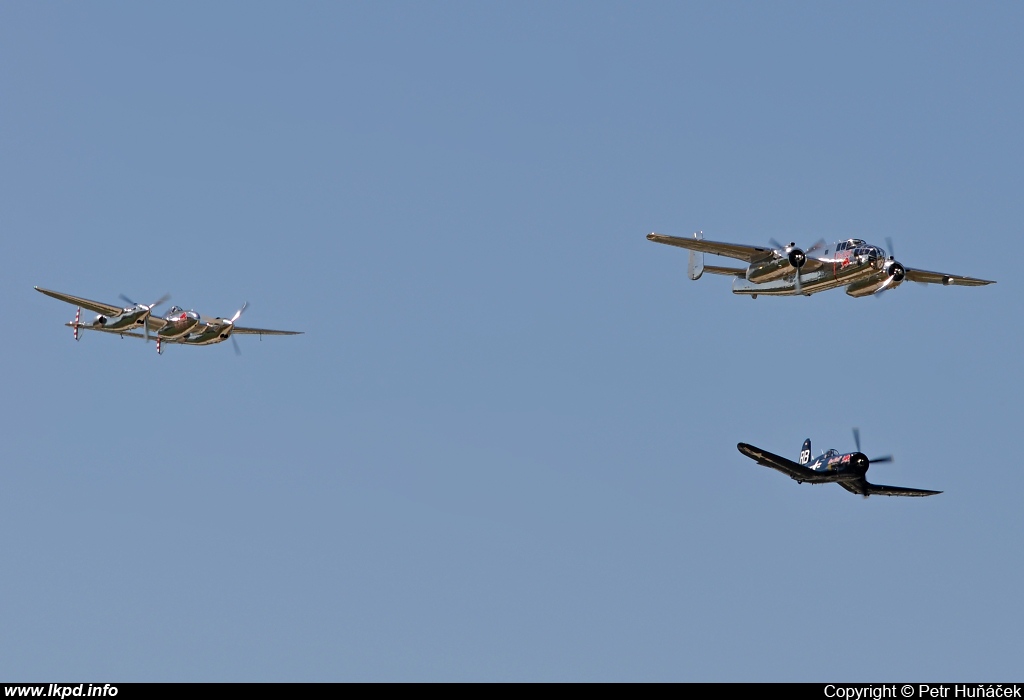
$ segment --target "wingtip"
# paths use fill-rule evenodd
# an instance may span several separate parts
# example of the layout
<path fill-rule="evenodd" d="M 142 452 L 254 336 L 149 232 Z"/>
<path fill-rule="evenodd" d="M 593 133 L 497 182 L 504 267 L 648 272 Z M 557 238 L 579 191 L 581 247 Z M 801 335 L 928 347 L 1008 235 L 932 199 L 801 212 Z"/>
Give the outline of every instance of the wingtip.
<path fill-rule="evenodd" d="M 647 234 L 646 238 L 649 240 L 654 240 L 657 236 L 658 235 L 654 232 Z"/>

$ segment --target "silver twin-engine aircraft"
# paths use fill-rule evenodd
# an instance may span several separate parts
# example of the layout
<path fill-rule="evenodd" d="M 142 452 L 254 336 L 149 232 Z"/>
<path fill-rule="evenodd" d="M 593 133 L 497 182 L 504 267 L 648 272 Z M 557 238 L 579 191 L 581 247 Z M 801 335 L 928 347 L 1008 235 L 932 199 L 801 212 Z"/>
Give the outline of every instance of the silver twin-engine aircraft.
<path fill-rule="evenodd" d="M 172 306 L 164 316 L 153 316 L 152 310 L 169 299 L 167 295 L 150 305 L 137 304 L 126 297 L 120 297 L 131 306 L 110 305 L 41 288 L 34 288 L 41 293 L 79 307 L 74 321 L 65 324 L 74 329 L 74 338 L 78 341 L 80 329 L 99 331 L 118 335 L 149 340 L 151 330 L 155 337 L 157 353 L 162 355 L 163 343 L 190 345 L 209 345 L 221 342 L 231 337 L 236 353 L 240 351 L 232 334 L 277 335 L 295 335 L 301 332 L 242 327 L 234 325 L 246 308 L 246 303 L 230 319 L 203 317 L 194 311 Z M 81 308 L 94 312 L 98 315 L 91 321 L 81 322 Z"/>
<path fill-rule="evenodd" d="M 745 443 L 737 444 L 739 451 L 759 464 L 776 470 L 801 483 L 819 484 L 824 483 L 837 483 L 848 491 L 867 497 L 871 495 L 902 496 L 928 496 L 943 493 L 938 491 L 872 484 L 867 481 L 865 476 L 870 464 L 893 461 L 892 455 L 871 459 L 861 452 L 859 430 L 853 430 L 857 452 L 841 454 L 833 448 L 816 458 L 812 458 L 810 439 L 804 440 L 798 463 Z"/>
<path fill-rule="evenodd" d="M 890 256 L 882 248 L 854 238 L 829 244 L 822 240 L 805 251 L 791 243 L 783 245 L 773 240 L 770 246 L 754 246 L 708 241 L 699 232 L 690 238 L 650 233 L 647 238 L 652 241 L 689 249 L 689 277 L 693 280 L 699 279 L 704 272 L 734 277 L 733 292 L 755 298 L 759 295 L 806 295 L 841 287 L 852 297 L 868 296 L 898 287 L 903 281 L 964 286 L 980 286 L 990 284 L 994 281 L 909 268 L 896 261 L 889 241 Z M 746 263 L 746 267 L 723 267 L 704 264 L 703 253 L 735 258 Z"/>

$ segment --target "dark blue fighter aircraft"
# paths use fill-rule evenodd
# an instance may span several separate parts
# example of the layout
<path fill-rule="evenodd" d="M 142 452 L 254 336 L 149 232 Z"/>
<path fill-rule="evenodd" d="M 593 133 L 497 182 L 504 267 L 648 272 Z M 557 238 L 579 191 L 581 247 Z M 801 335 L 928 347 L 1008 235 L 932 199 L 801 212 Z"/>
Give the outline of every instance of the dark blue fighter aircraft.
<path fill-rule="evenodd" d="M 867 497 L 871 495 L 902 496 L 927 496 L 943 493 L 938 491 L 871 484 L 864 478 L 870 464 L 893 461 L 892 455 L 871 459 L 860 451 L 860 441 L 859 430 L 853 429 L 857 452 L 841 454 L 833 448 L 816 458 L 811 458 L 811 439 L 804 440 L 798 463 L 745 443 L 737 444 L 739 451 L 759 464 L 779 471 L 800 483 L 837 483 L 850 492 Z"/>

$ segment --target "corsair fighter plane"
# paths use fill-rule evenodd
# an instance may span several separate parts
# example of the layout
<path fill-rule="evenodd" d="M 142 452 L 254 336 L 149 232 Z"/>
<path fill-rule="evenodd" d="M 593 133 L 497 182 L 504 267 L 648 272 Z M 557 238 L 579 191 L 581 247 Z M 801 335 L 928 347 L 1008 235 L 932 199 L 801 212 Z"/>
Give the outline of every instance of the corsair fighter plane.
<path fill-rule="evenodd" d="M 150 339 L 150 330 L 155 335 L 157 352 L 162 355 L 163 343 L 190 345 L 208 345 L 226 341 L 230 336 L 236 353 L 240 351 L 232 334 L 273 335 L 295 335 L 301 332 L 242 327 L 234 325 L 246 308 L 246 303 L 230 319 L 203 317 L 194 311 L 173 306 L 162 316 L 153 316 L 152 309 L 168 300 L 167 296 L 148 306 L 134 303 L 124 297 L 132 306 L 124 308 L 36 287 L 39 292 L 79 307 L 74 321 L 65 324 L 74 329 L 74 338 L 78 341 L 80 329 L 111 333 L 126 337 Z M 91 321 L 81 322 L 81 308 L 94 312 L 98 315 Z"/>
<path fill-rule="evenodd" d="M 841 454 L 833 448 L 812 459 L 810 438 L 804 441 L 798 463 L 745 443 L 737 444 L 739 451 L 759 464 L 776 470 L 801 483 L 837 483 L 847 491 L 867 497 L 871 495 L 902 496 L 928 496 L 943 493 L 938 491 L 872 484 L 867 481 L 865 476 L 870 464 L 889 462 L 893 459 L 891 455 L 870 459 L 860 451 L 860 438 L 858 429 L 853 429 L 857 452 Z"/>
<path fill-rule="evenodd" d="M 852 297 L 864 297 L 895 288 L 907 280 L 922 283 L 965 286 L 990 285 L 994 281 L 909 268 L 896 261 L 889 241 L 889 257 L 883 248 L 855 238 L 829 244 L 822 239 L 805 251 L 791 242 L 787 246 L 771 240 L 771 246 L 753 246 L 707 241 L 700 232 L 689 238 L 650 233 L 647 240 L 689 249 L 689 278 L 696 281 L 705 272 L 733 277 L 733 292 L 756 298 L 759 294 L 780 296 L 807 295 L 841 287 Z M 704 265 L 704 253 L 733 258 L 746 263 L 745 267 Z"/>

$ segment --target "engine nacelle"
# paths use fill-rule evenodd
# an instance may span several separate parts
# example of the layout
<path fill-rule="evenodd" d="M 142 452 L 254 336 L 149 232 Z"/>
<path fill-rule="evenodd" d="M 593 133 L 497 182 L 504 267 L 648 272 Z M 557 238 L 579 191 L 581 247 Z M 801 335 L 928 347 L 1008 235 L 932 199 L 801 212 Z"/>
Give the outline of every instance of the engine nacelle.
<path fill-rule="evenodd" d="M 106 316 L 102 315 L 97 315 L 93 322 L 93 325 L 98 326 L 104 326 L 108 320 Z"/>
<path fill-rule="evenodd" d="M 894 260 L 888 260 L 883 266 L 881 271 L 866 279 L 853 283 L 847 287 L 846 293 L 853 297 L 863 297 L 897 287 L 906 279 L 906 270 L 901 264 Z"/>
<path fill-rule="evenodd" d="M 746 273 L 746 280 L 755 283 L 759 283 L 781 278 L 792 273 L 794 269 L 802 267 L 806 262 L 806 255 L 800 248 L 790 247 L 785 250 L 783 255 L 750 265 Z"/>

